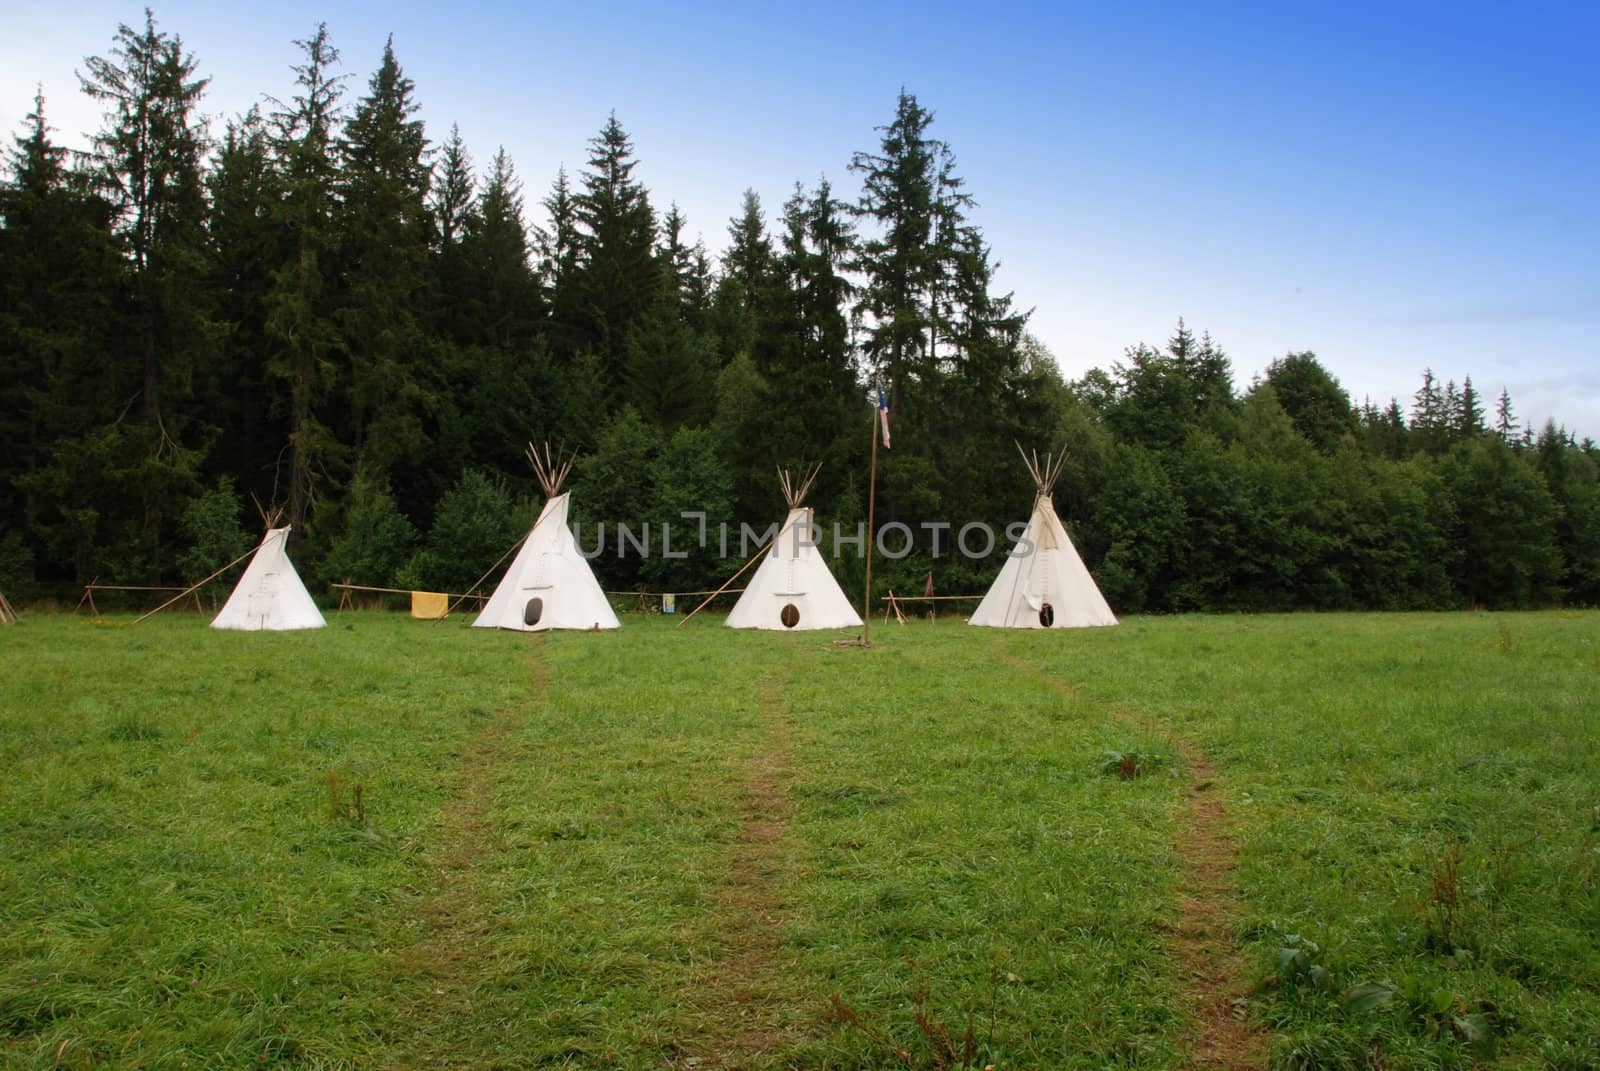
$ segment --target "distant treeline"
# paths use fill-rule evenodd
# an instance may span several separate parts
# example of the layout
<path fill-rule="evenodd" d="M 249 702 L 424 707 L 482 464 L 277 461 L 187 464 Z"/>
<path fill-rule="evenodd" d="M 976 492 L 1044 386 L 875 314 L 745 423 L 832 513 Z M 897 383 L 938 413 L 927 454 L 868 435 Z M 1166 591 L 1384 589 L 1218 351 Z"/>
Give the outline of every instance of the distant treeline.
<path fill-rule="evenodd" d="M 1117 611 L 1505 606 L 1600 602 L 1600 452 L 1556 426 L 1523 427 L 1503 390 L 1496 405 L 1428 373 L 1410 405 L 1357 406 L 1311 353 L 1286 354 L 1241 395 L 1220 346 L 1180 325 L 1163 351 L 1136 345 L 1109 368 L 1066 383 L 1010 297 L 993 291 L 994 262 L 949 145 L 930 135 L 932 115 L 908 92 L 847 166 L 854 189 L 797 185 L 772 218 L 752 190 L 737 207 L 720 257 L 687 240 L 683 213 L 654 201 L 617 117 L 603 123 L 580 174 L 557 173 L 529 223 L 525 190 L 503 150 L 479 168 L 456 131 L 430 142 L 392 47 L 358 94 L 322 25 L 297 45 L 294 90 L 210 130 L 199 112 L 207 82 L 180 41 L 148 19 L 81 67 L 82 88 L 105 107 L 87 153 L 67 152 L 47 123 L 42 92 L 7 156 L 0 193 L 0 588 L 14 599 L 70 592 L 89 577 L 134 584 L 197 578 L 252 544 L 260 525 L 251 500 L 282 506 L 298 532 L 294 556 L 316 591 L 328 580 L 461 591 L 526 530 L 537 504 L 522 445 L 546 440 L 581 453 L 573 487 L 579 519 L 694 526 L 681 513 L 764 524 L 782 513 L 774 467 L 823 462 L 813 502 L 826 531 L 864 520 L 874 385 L 890 398 L 894 445 L 879 464 L 878 519 L 925 533 L 949 523 L 937 558 L 928 539 L 875 572 L 883 588 L 920 592 L 930 570 L 941 593 L 982 591 L 999 565 L 953 554 L 951 532 L 973 520 L 999 527 L 1028 516 L 1033 490 L 1012 444 L 1069 452 L 1055 502 Z M 607 588 L 699 589 L 731 571 L 713 542 L 679 559 L 604 556 L 595 566 Z M 859 591 L 861 561 L 850 556 L 836 570 Z"/>

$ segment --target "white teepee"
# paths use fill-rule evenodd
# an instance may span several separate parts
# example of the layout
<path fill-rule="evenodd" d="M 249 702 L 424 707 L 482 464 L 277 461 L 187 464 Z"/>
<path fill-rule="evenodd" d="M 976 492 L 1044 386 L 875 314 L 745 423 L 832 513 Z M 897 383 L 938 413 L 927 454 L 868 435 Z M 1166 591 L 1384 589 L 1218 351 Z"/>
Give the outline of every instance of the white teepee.
<path fill-rule="evenodd" d="M 1053 506 L 1051 491 L 1065 458 L 1047 459 L 1041 468 L 1036 455 L 1031 459 L 1024 453 L 1024 461 L 1036 483 L 1037 495 L 1027 531 L 1006 560 L 1003 569 L 969 620 L 969 625 L 1022 628 L 1062 628 L 1116 625 L 1115 617 L 1075 549 Z"/>
<path fill-rule="evenodd" d="M 546 445 L 543 457 L 530 443 L 526 451 L 548 500 L 508 570 L 472 626 L 529 631 L 556 629 L 594 630 L 619 628 L 619 621 L 571 533 L 567 523 L 569 495 L 560 489 L 571 468 L 572 459 L 560 460 Z"/>
<path fill-rule="evenodd" d="M 276 528 L 270 527 L 228 599 L 211 624 L 212 628 L 256 631 L 265 630 L 277 631 L 322 628 L 325 624 L 324 619 L 302 582 L 285 550 L 290 526 Z"/>
<path fill-rule="evenodd" d="M 790 513 L 726 621 L 727 627 L 778 630 L 797 630 L 859 627 L 863 622 L 839 586 L 815 544 L 818 532 L 813 519 L 813 510 L 801 505 L 816 475 L 817 468 L 797 487 L 783 469 L 779 473 Z"/>

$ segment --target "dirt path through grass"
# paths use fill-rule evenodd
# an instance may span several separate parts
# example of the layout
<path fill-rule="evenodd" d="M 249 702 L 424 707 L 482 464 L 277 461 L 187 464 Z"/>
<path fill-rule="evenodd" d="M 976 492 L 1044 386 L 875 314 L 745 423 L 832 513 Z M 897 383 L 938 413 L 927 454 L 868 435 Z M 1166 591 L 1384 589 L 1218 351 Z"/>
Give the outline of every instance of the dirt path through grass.
<path fill-rule="evenodd" d="M 1258 1071 L 1267 1067 L 1267 1039 L 1263 1030 L 1244 1018 L 1242 1001 L 1251 989 L 1245 963 L 1233 937 L 1233 926 L 1241 911 L 1241 898 L 1234 878 L 1239 856 L 1238 838 L 1228 815 L 1218 777 L 1206 754 L 1192 741 L 1136 711 L 1108 703 L 1102 709 L 1139 730 L 1172 740 L 1185 770 L 1183 804 L 1174 843 L 1179 869 L 1175 887 L 1177 916 L 1167 932 L 1167 944 L 1178 966 L 1181 1002 L 1189 1025 L 1186 1068 Z M 1000 640 L 996 646 L 1007 665 L 1035 677 L 1055 691 L 1082 702 L 1086 698 L 1071 685 L 1012 655 Z"/>
<path fill-rule="evenodd" d="M 405 1054 L 406 1066 L 451 1066 L 449 1054 L 458 1047 L 451 1031 L 472 1020 L 470 1012 L 475 987 L 483 980 L 495 904 L 482 894 L 481 872 L 488 859 L 503 849 L 503 833 L 496 820 L 495 792 L 518 753 L 514 735 L 530 711 L 543 703 L 552 675 L 542 651 L 542 637 L 534 633 L 528 659 L 530 679 L 526 700 L 495 713 L 465 744 L 450 779 L 452 797 L 432 835 L 424 866 L 430 882 L 412 909 L 417 940 L 395 952 L 395 975 L 407 979 L 412 992 L 401 1000 L 402 1010 L 397 1020 L 408 1034 L 396 1047 Z"/>
<path fill-rule="evenodd" d="M 783 678 L 768 676 L 760 686 L 760 709 L 763 740 L 743 766 L 739 785 L 741 817 L 727 876 L 716 897 L 718 928 L 726 942 L 726 954 L 705 971 L 697 998 L 699 1036 L 682 1042 L 683 1067 L 740 1069 L 762 1054 L 781 1047 L 792 1028 L 786 1021 L 788 1006 L 777 989 L 779 936 L 787 911 L 782 878 L 791 860 L 786 828 L 793 809 L 785 791 L 793 776 L 788 717 L 782 696 Z"/>

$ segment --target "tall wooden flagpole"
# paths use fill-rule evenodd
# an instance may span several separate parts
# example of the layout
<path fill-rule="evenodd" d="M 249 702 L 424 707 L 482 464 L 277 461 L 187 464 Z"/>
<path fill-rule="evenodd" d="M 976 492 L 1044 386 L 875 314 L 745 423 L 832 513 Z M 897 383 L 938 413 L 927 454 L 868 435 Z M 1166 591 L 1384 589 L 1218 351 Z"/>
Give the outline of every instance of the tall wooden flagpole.
<path fill-rule="evenodd" d="M 867 540 L 866 577 L 863 609 L 862 613 L 863 629 L 862 646 L 870 646 L 870 628 L 871 612 L 870 599 L 873 556 L 875 544 L 875 502 L 877 445 L 881 415 L 880 406 L 881 386 L 876 385 L 871 405 L 871 437 L 869 479 L 869 505 L 866 536 Z"/>

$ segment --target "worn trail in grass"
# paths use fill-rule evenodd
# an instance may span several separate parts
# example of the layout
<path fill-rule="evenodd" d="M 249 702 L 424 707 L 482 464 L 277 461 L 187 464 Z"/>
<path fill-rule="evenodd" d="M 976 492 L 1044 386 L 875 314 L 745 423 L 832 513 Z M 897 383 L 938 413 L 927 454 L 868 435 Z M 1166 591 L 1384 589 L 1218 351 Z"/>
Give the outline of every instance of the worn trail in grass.
<path fill-rule="evenodd" d="M 1244 1009 L 1255 979 L 1233 936 L 1242 910 L 1235 877 L 1240 851 L 1239 838 L 1229 818 L 1222 788 L 1212 762 L 1194 742 L 1148 716 L 1114 704 L 1101 704 L 1101 711 L 1142 731 L 1168 737 L 1181 763 L 1183 805 L 1173 845 L 1177 874 L 1173 894 L 1176 913 L 1167 929 L 1169 950 L 1176 964 L 1180 1000 L 1188 1016 L 1187 1066 L 1252 1071 L 1266 1066 L 1266 1038 L 1258 1025 L 1247 1022 Z M 1073 687 L 1009 653 L 1000 639 L 993 646 L 1003 660 L 1017 670 L 1033 674 L 1058 693 L 1080 699 Z M 1130 773 L 1141 774 L 1140 760 L 1130 756 L 1126 759 Z"/>
<path fill-rule="evenodd" d="M 795 785 L 794 835 L 806 844 L 809 858 L 783 955 L 820 1016 L 789 1050 L 787 1067 L 975 1066 L 1079 1068 L 1174 1066 L 1183 1023 L 1168 998 L 1158 928 L 1170 883 L 1162 878 L 1175 813 L 1171 787 L 1157 779 L 1122 781 L 1098 773 L 1101 752 L 1128 744 L 1127 731 L 1094 714 L 1093 705 L 1039 686 L 1038 680 L 996 665 L 988 635 L 954 624 L 890 630 L 872 650 L 825 648 L 790 690 L 792 718 L 808 730 Z"/>
<path fill-rule="evenodd" d="M 475 889 L 465 934 L 453 923 L 443 931 L 452 940 L 463 937 L 470 959 L 439 995 L 416 987 L 407 957 L 397 957 L 377 983 L 380 990 L 440 1000 L 436 1013 L 392 1020 L 385 1034 L 394 1061 L 456 1066 L 662 1067 L 680 1058 L 687 1040 L 697 1037 L 704 966 L 727 955 L 718 896 L 749 819 L 739 803 L 752 763 L 771 741 L 756 667 L 741 665 L 742 674 L 705 657 L 705 638 L 661 630 L 645 650 L 620 633 L 491 638 L 517 652 L 532 641 L 548 678 L 502 746 L 479 817 L 492 828 L 476 849 L 466 884 Z M 427 866 L 446 887 L 454 879 L 433 860 Z"/>
<path fill-rule="evenodd" d="M 1311 615 L 1126 621 L 1108 658 L 1093 646 L 1019 637 L 1017 649 L 1098 699 L 1155 719 L 1202 750 L 1222 780 L 1238 840 L 1236 941 L 1257 990 L 1248 996 L 1253 1013 L 1272 1024 L 1270 1062 L 1293 1067 L 1457 1067 L 1495 1055 L 1511 1066 L 1574 1068 L 1600 1066 L 1600 825 L 1594 787 L 1600 777 L 1600 620 L 1594 613 Z M 1379 1002 L 1348 1004 L 1344 997 L 1370 982 Z"/>
<path fill-rule="evenodd" d="M 621 632 L 534 637 L 350 614 L 320 634 L 222 635 L 183 617 L 106 630 L 66 619 L 26 618 L 0 636 L 0 993 L 0 1065 L 15 1066 L 597 1067 L 877 1068 L 967 1066 L 1149 1069 L 1222 1063 L 1203 1026 L 1241 987 L 1278 1067 L 1458 1068 L 1491 1060 L 1470 1031 L 1485 1030 L 1505 1067 L 1600 1067 L 1600 711 L 1600 627 L 1591 614 L 1136 618 L 1115 629 L 1002 637 L 951 622 L 890 628 L 872 651 L 833 649 L 830 636 L 753 634 L 628 617 Z M 1106 751 L 1176 754 L 1178 774 L 1122 779 L 1101 770 Z M 329 778 L 366 787 L 364 816 L 331 813 Z M 1352 1009 L 1345 993 L 1387 979 L 1392 1000 Z M 1284 947 L 1306 951 L 1292 969 L 1277 965 Z"/>
<path fill-rule="evenodd" d="M 534 637 L 526 653 L 528 693 L 499 712 L 462 744 L 460 757 L 447 777 L 453 796 L 427 834 L 429 846 L 423 857 L 423 890 L 407 918 L 417 933 L 415 942 L 395 952 L 395 971 L 409 980 L 414 990 L 395 1001 L 405 1033 L 393 1040 L 407 1064 L 449 1066 L 462 1044 L 456 1028 L 470 1020 L 474 997 L 483 976 L 483 965 L 491 960 L 491 933 L 496 905 L 488 898 L 483 878 L 487 860 L 505 851 L 498 792 L 510 765 L 524 756 L 517 730 L 543 707 L 551 674 L 540 637 Z"/>
<path fill-rule="evenodd" d="M 741 819 L 731 853 L 729 869 L 716 898 L 717 928 L 726 944 L 726 953 L 704 972 L 690 1001 L 699 1005 L 695 1035 L 681 1042 L 686 1066 L 739 1068 L 783 1048 L 787 1034 L 794 1030 L 793 1013 L 778 985 L 780 932 L 787 919 L 786 881 L 795 866 L 788 828 L 792 809 L 787 791 L 794 775 L 788 716 L 782 695 L 788 674 L 774 673 L 760 683 L 760 710 L 764 744 L 744 761 L 738 790 Z"/>
<path fill-rule="evenodd" d="M 1179 968 L 1182 997 L 1191 1021 L 1190 1064 L 1198 1068 L 1224 1067 L 1240 1071 L 1252 1071 L 1266 1067 L 1267 1040 L 1260 1026 L 1245 1021 L 1246 1002 L 1257 980 L 1234 938 L 1243 911 L 1235 876 L 1239 858 L 1239 839 L 1229 819 L 1222 790 L 1210 760 L 1189 741 L 1177 741 L 1185 773 L 1184 806 L 1176 844 L 1179 869 L 1176 891 L 1177 917 L 1171 933 L 1171 947 Z"/>

